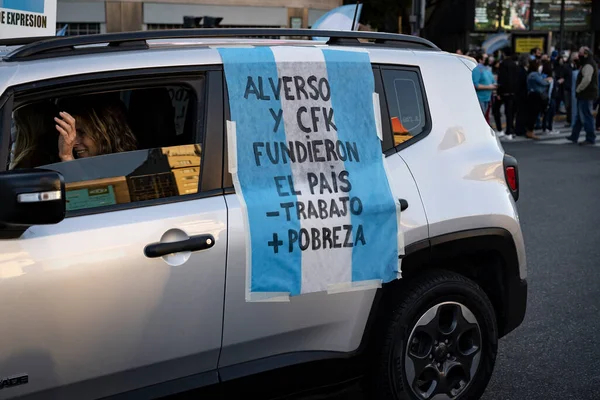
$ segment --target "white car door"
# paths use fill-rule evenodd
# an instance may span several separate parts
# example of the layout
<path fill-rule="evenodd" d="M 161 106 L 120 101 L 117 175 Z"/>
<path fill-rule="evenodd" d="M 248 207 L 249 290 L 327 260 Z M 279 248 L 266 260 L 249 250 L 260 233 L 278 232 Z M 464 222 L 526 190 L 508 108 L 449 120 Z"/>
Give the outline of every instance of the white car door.
<path fill-rule="evenodd" d="M 17 232 L 0 231 L 0 308 L 4 323 L 0 324 L 0 378 L 16 377 L 20 380 L 0 390 L 0 399 L 31 394 L 36 398 L 97 398 L 196 375 L 198 385 L 217 382 L 216 370 L 221 343 L 227 234 L 227 210 L 221 187 L 222 160 L 221 73 L 195 71 L 195 77 L 187 79 L 152 77 L 131 87 L 124 81 L 114 90 L 132 113 L 136 102 L 152 96 L 154 110 L 145 109 L 146 134 L 158 123 L 163 112 L 170 116 L 166 123 L 175 125 L 172 145 L 104 155 L 43 166 L 49 170 L 61 172 L 66 185 L 67 215 L 63 221 L 52 225 L 35 225 Z M 191 100 L 183 105 L 173 103 L 176 114 L 168 109 L 171 101 L 181 101 L 173 87 L 187 91 Z M 203 119 L 205 100 L 210 96 L 214 100 L 212 116 L 218 119 Z M 17 108 L 26 103 L 16 88 L 14 101 L 8 101 L 5 107 Z M 177 119 L 187 112 L 193 114 L 183 120 L 197 123 L 177 125 Z M 28 204 L 4 202 L 0 207 L 24 207 Z M 6 181 L 13 171 L 0 172 L 0 182 Z M 92 77 L 86 90 L 93 93 L 94 82 Z M 10 116 L 10 110 L 4 110 L 3 117 Z M 157 99 L 164 93 L 165 104 Z M 52 96 L 60 97 L 60 90 Z"/>

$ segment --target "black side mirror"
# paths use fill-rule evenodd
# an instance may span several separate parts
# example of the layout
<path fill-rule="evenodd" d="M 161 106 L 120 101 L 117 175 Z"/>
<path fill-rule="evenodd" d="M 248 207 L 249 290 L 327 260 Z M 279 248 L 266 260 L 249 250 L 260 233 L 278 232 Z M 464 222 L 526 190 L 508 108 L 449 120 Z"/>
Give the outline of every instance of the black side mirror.
<path fill-rule="evenodd" d="M 0 172 L 0 238 L 17 237 L 29 227 L 33 225 L 55 224 L 63 220 L 66 212 L 66 200 L 64 179 L 61 174 L 54 171 L 39 169 L 25 169 Z"/>

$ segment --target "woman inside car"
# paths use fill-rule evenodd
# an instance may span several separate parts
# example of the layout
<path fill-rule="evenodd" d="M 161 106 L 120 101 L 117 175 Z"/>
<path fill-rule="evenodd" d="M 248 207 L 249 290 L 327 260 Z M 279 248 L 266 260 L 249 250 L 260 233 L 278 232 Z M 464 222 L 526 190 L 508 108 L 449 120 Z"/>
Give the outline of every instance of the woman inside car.
<path fill-rule="evenodd" d="M 15 110 L 14 117 L 16 133 L 13 151 L 13 156 L 10 164 L 9 169 L 33 168 L 39 166 L 47 164 L 51 164 L 59 161 L 56 151 L 56 132 L 53 125 L 53 119 L 57 114 L 56 106 L 50 100 L 26 105 Z"/>
<path fill-rule="evenodd" d="M 56 129 L 59 133 L 58 144 L 58 155 L 61 161 L 70 161 L 77 158 L 91 157 L 106 154 L 136 150 L 136 140 L 128 124 L 122 102 L 113 100 L 93 100 L 95 101 L 77 99 L 77 103 L 73 102 L 65 108 L 71 112 L 64 111 L 59 113 L 60 118 L 55 117 Z"/>

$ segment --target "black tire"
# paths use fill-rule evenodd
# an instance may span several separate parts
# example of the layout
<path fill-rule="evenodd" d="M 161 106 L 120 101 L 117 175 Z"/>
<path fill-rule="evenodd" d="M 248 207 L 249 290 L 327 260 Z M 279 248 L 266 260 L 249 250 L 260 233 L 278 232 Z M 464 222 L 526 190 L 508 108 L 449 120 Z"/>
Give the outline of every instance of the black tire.
<path fill-rule="evenodd" d="M 459 361 L 474 356 L 464 356 L 463 350 L 478 352 L 458 343 L 467 343 L 469 337 L 479 338 L 480 342 L 472 348 L 479 348 L 479 362 L 475 373 L 471 376 L 467 375 L 468 381 L 460 392 L 451 398 L 456 400 L 479 399 L 485 391 L 493 371 L 497 352 L 498 333 L 494 308 L 485 293 L 477 284 L 461 275 L 446 271 L 432 271 L 402 285 L 403 291 L 394 300 L 388 299 L 390 307 L 382 318 L 376 344 L 377 367 L 373 369 L 372 384 L 375 398 L 381 400 L 422 400 L 429 397 L 417 395 L 416 389 L 411 388 L 420 366 L 414 361 L 416 352 L 421 351 L 418 342 L 425 343 L 420 346 L 427 349 L 416 355 L 423 358 L 423 363 L 433 362 L 422 369 L 426 373 L 420 376 L 425 381 L 430 380 L 440 382 L 444 379 L 435 368 L 444 369 L 448 366 L 446 377 L 453 385 L 457 385 L 456 371 L 472 371 L 471 366 L 457 369 L 453 362 L 454 356 Z M 439 326 L 449 320 L 443 315 L 451 315 L 453 307 L 468 316 L 460 321 L 460 327 L 468 331 L 453 342 L 452 337 L 449 342 L 452 350 L 440 341 L 435 346 L 433 341 L 429 344 L 428 334 L 418 333 L 421 329 L 431 331 L 435 325 Z M 418 322 L 423 323 L 434 313 L 440 316 L 439 320 L 415 328 Z M 407 365 L 407 346 L 410 339 L 413 346 L 408 349 L 412 352 Z M 474 315 L 479 328 L 472 328 L 468 319 L 472 320 Z M 437 358 L 448 358 L 447 362 L 436 363 Z M 413 368 L 412 381 L 407 378 Z M 459 305 L 464 305 L 471 314 L 467 312 Z M 428 316 L 424 317 L 425 312 L 432 309 Z M 414 328 L 415 336 L 410 338 Z"/>

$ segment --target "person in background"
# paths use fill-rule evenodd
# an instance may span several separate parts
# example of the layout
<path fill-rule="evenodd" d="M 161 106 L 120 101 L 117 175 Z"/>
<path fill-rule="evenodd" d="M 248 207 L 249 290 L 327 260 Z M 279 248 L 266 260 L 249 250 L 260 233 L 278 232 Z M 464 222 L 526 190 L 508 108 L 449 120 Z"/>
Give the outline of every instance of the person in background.
<path fill-rule="evenodd" d="M 600 106 L 600 94 L 599 97 L 595 100 L 594 104 L 593 109 L 597 110 L 596 113 L 596 131 L 600 131 L 600 108 L 597 107 Z M 594 60 L 597 66 L 600 62 L 600 59 L 597 57 L 595 57 Z M 599 82 L 599 94 L 600 92 L 600 76 L 598 80 Z"/>
<path fill-rule="evenodd" d="M 14 117 L 16 128 L 16 135 L 13 154 L 9 169 L 32 168 L 60 161 L 56 152 L 56 145 L 57 135 L 54 125 L 53 118 L 58 115 L 58 111 L 53 102 L 46 101 L 36 103 L 28 104 L 14 111 Z"/>
<path fill-rule="evenodd" d="M 599 131 L 600 131 L 600 95 L 599 98 L 596 99 L 595 103 L 594 108 L 597 109 L 596 116 L 596 130 Z M 599 80 L 599 93 L 600 91 L 600 78 Z M 596 63 L 597 65 L 599 64 L 597 63 Z"/>
<path fill-rule="evenodd" d="M 496 87 L 492 73 L 484 64 L 485 60 L 483 53 L 476 53 L 475 58 L 478 64 L 472 71 L 472 78 L 474 86 L 476 90 L 482 112 L 486 116 L 490 105 L 492 94 Z"/>
<path fill-rule="evenodd" d="M 558 58 L 555 71 L 555 76 L 557 80 L 557 86 L 556 109 L 559 109 L 561 102 L 565 104 L 567 126 L 570 126 L 571 116 L 570 108 L 571 100 L 571 92 L 572 70 L 568 56 L 564 53 Z"/>
<path fill-rule="evenodd" d="M 573 73 L 580 69 L 579 61 L 580 63 L 578 51 L 573 51 L 570 56 L 569 71 L 569 84 L 567 90 L 568 90 L 569 104 L 569 109 L 568 111 L 570 126 L 572 126 L 574 121 L 572 121 L 573 113 L 573 108 L 577 109 L 576 108 L 576 104 L 573 104 L 573 96 L 572 94 L 573 90 L 573 86 L 575 83 L 573 80 Z"/>
<path fill-rule="evenodd" d="M 542 52 L 540 48 L 534 48 L 530 50 L 530 59 L 532 60 L 536 59 L 538 60 L 541 58 L 542 54 Z"/>
<path fill-rule="evenodd" d="M 596 138 L 594 127 L 594 118 L 592 112 L 594 102 L 598 97 L 599 88 L 598 87 L 598 68 L 593 58 L 591 51 L 588 47 L 581 47 L 579 51 L 579 58 L 581 66 L 581 70 L 577 77 L 577 80 L 575 84 L 578 115 L 572 129 L 572 134 L 566 139 L 577 144 L 582 127 L 586 131 L 586 140 L 580 145 L 594 145 Z"/>
<path fill-rule="evenodd" d="M 558 131 L 553 130 L 553 121 L 556 109 L 556 101 L 558 90 L 558 86 L 559 82 L 557 82 L 553 79 L 550 83 L 547 94 L 546 93 L 547 98 L 544 102 L 544 111 L 542 111 L 542 129 L 544 134 L 558 134 Z M 544 79 L 550 77 L 555 78 L 555 77 L 551 61 L 547 60 L 542 63 L 542 76 Z M 544 96 L 542 96 L 543 100 Z"/>
<path fill-rule="evenodd" d="M 527 102 L 528 92 L 527 83 L 528 67 L 530 59 L 527 54 L 521 54 L 518 63 L 518 74 L 515 98 L 516 121 L 515 128 L 515 136 L 526 136 L 527 107 Z"/>
<path fill-rule="evenodd" d="M 536 120 L 540 114 L 544 109 L 545 101 L 547 101 L 547 94 L 553 77 L 546 77 L 545 79 L 539 71 L 540 65 L 539 60 L 530 60 L 528 69 L 529 73 L 527 77 L 528 96 L 527 97 L 527 116 L 526 127 L 527 131 L 526 136 L 531 139 L 538 140 L 539 138 L 534 132 Z"/>
<path fill-rule="evenodd" d="M 505 133 L 508 139 L 512 139 L 515 132 L 514 126 L 515 114 L 515 104 L 516 98 L 519 88 L 519 66 L 517 65 L 516 58 L 511 49 L 507 49 L 505 52 L 505 58 L 500 64 L 498 70 L 498 88 L 497 93 L 504 105 L 504 109 L 506 118 L 506 129 Z"/>
<path fill-rule="evenodd" d="M 504 103 L 503 99 L 498 90 L 492 95 L 492 99 L 491 110 L 495 123 L 496 127 L 496 135 L 499 137 L 504 137 L 505 135 L 502 125 L 501 113 L 501 109 Z M 500 60 L 490 57 L 490 60 L 493 61 L 493 65 L 491 65 L 491 69 L 493 77 L 495 82 L 498 82 L 498 76 L 500 65 Z"/>

